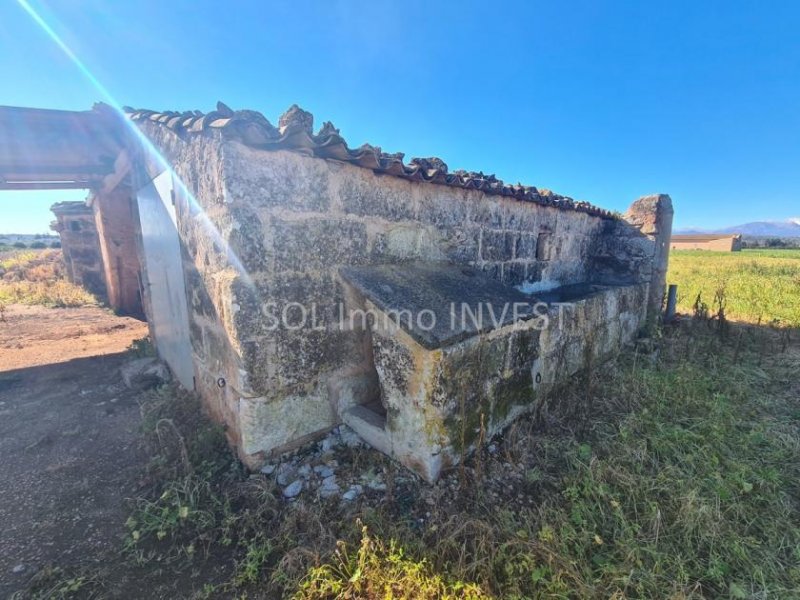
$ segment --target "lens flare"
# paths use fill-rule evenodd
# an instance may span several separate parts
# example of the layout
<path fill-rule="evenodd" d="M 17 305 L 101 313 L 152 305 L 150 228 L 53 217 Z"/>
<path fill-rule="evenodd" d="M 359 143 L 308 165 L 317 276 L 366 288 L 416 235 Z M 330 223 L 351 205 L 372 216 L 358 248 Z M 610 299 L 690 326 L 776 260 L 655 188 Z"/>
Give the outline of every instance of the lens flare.
<path fill-rule="evenodd" d="M 100 93 L 104 102 L 108 104 L 117 114 L 146 152 L 162 170 L 170 172 L 177 191 L 190 203 L 190 213 L 198 215 L 202 227 L 219 248 L 223 249 L 228 262 L 237 272 L 246 286 L 253 287 L 253 282 L 240 260 L 189 189 L 164 156 L 134 123 L 130 121 L 119 103 L 109 91 L 94 75 L 86 65 L 61 38 L 56 32 L 34 8 L 25 0 L 17 0 L 18 3 L 33 20 L 45 33 L 64 53 L 90 83 L 95 90 Z"/>

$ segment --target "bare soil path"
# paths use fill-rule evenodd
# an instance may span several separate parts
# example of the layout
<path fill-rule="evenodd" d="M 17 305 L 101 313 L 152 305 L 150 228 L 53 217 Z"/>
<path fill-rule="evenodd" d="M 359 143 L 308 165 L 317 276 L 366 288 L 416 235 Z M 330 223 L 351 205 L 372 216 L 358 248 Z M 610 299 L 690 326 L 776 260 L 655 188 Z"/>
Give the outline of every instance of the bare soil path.
<path fill-rule="evenodd" d="M 148 333 L 147 324 L 138 320 L 114 315 L 110 310 L 98 307 L 66 308 L 55 309 L 38 306 L 10 305 L 3 312 L 3 317 L 0 321 L 0 372 L 10 370 L 64 362 L 74 359 L 123 352 L 133 340 L 145 337 Z"/>
<path fill-rule="evenodd" d="M 119 367 L 131 357 L 125 350 L 133 340 L 147 335 L 146 323 L 119 317 L 102 308 L 52 309 L 40 307 L 12 306 L 5 309 L 5 321 L 0 322 L 0 496 L 0 599 L 24 587 L 32 574 L 49 563 L 64 566 L 98 560 L 109 551 L 119 548 L 127 513 L 124 499 L 135 495 L 146 456 L 140 446 L 139 415 L 135 392 L 126 389 L 119 379 Z"/>

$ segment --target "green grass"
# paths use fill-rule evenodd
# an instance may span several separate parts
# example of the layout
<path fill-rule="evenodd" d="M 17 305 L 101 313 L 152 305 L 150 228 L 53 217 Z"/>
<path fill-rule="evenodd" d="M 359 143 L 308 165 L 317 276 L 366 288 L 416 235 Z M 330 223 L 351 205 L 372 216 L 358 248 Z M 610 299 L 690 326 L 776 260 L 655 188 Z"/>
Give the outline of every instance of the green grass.
<path fill-rule="evenodd" d="M 758 256 L 759 257 L 781 258 L 800 259 L 800 249 L 794 248 L 781 249 L 777 248 L 773 248 L 771 249 L 746 249 L 741 251 L 741 254 L 746 257 Z"/>
<path fill-rule="evenodd" d="M 670 253 L 668 283 L 678 284 L 678 307 L 681 312 L 691 313 L 698 296 L 714 310 L 714 299 L 718 291 L 724 290 L 725 312 L 729 319 L 752 323 L 773 324 L 780 326 L 800 327 L 800 250 L 790 249 L 783 250 L 757 249 L 732 253 L 701 251 L 674 251 Z"/>
<path fill-rule="evenodd" d="M 144 436 L 153 458 L 148 475 L 152 487 L 131 502 L 123 563 L 113 569 L 137 568 L 142 586 L 155 589 L 157 579 L 197 574 L 191 585 L 207 598 L 225 597 L 318 599 L 479 598 L 672 598 L 800 598 L 800 410 L 797 381 L 800 353 L 796 330 L 740 325 L 713 329 L 700 319 L 687 319 L 600 368 L 577 377 L 555 395 L 538 419 L 521 419 L 494 442 L 497 449 L 469 459 L 463 470 L 431 487 L 407 476 L 387 458 L 371 450 L 346 449 L 336 476 L 369 469 L 386 474 L 387 493 L 367 493 L 362 503 L 345 504 L 304 496 L 288 504 L 271 478 L 246 474 L 227 450 L 222 430 L 205 420 L 196 397 L 168 388 L 147 394 L 141 401 Z M 685 289 L 694 286 L 710 302 L 723 279 L 729 318 L 796 325 L 797 301 L 789 286 L 797 282 L 800 252 L 767 250 L 738 253 L 673 252 L 670 277 Z M 84 584 L 70 573 L 61 580 Z M 690 313 L 694 298 L 681 306 Z M 777 292 L 780 302 L 767 302 Z"/>
<path fill-rule="evenodd" d="M 128 551 L 141 568 L 202 564 L 217 557 L 233 564 L 230 579 L 205 586 L 206 596 L 291 597 L 299 599 L 350 598 L 800 598 L 800 413 L 794 381 L 800 362 L 800 350 L 770 328 L 741 328 L 722 338 L 701 323 L 689 322 L 669 331 L 645 354 L 632 352 L 562 389 L 544 424 L 524 419 L 497 441 L 498 453 L 470 460 L 463 475 L 431 487 L 416 481 L 402 493 L 352 506 L 304 501 L 286 504 L 273 482 L 258 475 L 247 478 L 231 464 L 218 430 L 204 423 L 191 396 L 162 391 L 143 404 L 144 423 L 155 454 L 154 470 L 165 475 L 149 497 L 137 499 L 129 524 Z M 389 459 L 365 449 L 352 460 L 391 472 Z"/>
<path fill-rule="evenodd" d="M 432 518 L 442 532 L 420 537 L 391 526 L 386 533 L 417 555 L 430 558 L 434 567 L 460 579 L 476 582 L 498 598 L 558 597 L 583 598 L 798 597 L 800 586 L 800 413 L 795 398 L 779 391 L 800 365 L 797 353 L 777 356 L 770 371 L 758 366 L 758 355 L 748 353 L 739 365 L 732 362 L 735 349 L 702 331 L 666 340 L 660 352 L 668 354 L 660 365 L 646 364 L 630 359 L 611 375 L 598 376 L 593 392 L 598 413 L 589 417 L 586 436 L 564 434 L 568 419 L 552 433 L 531 431 L 509 449 L 533 470 L 531 491 L 543 492 L 536 507 L 525 507 L 513 502 L 436 511 Z M 560 398 L 585 403 L 586 395 L 579 384 Z M 524 446 L 533 445 L 537 450 L 526 457 Z M 463 523 L 471 523 L 469 530 L 455 533 Z"/>

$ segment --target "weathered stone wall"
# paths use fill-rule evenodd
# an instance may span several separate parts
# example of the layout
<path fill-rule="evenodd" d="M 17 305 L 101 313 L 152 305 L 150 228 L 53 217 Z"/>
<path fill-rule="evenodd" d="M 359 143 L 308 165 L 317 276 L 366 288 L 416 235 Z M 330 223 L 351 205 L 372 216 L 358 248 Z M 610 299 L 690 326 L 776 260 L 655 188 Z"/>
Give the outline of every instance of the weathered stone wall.
<path fill-rule="evenodd" d="M 638 229 L 650 244 L 645 246 L 643 252 L 647 261 L 652 265 L 652 270 L 649 280 L 648 319 L 651 329 L 660 317 L 665 293 L 669 254 L 669 242 L 671 237 L 673 214 L 674 214 L 671 199 L 668 195 L 657 194 L 642 197 L 633 203 L 625 214 L 625 220 Z"/>
<path fill-rule="evenodd" d="M 384 422 L 378 423 L 373 413 L 362 410 L 343 411 L 344 420 L 373 446 L 398 459 L 428 481 L 435 481 L 443 469 L 458 463 L 483 440 L 490 439 L 522 414 L 537 410 L 553 388 L 563 383 L 580 370 L 596 365 L 619 352 L 622 345 L 634 339 L 645 319 L 648 283 L 628 286 L 596 286 L 567 303 L 553 305 L 534 319 L 514 323 L 442 348 L 427 350 L 373 306 L 372 310 L 379 315 L 371 329 L 374 354 L 386 414 Z"/>
<path fill-rule="evenodd" d="M 63 202 L 55 204 L 50 208 L 57 220 L 50 227 L 60 235 L 61 246 L 68 278 L 71 282 L 84 288 L 103 301 L 107 301 L 104 267 L 93 210 L 83 202 Z"/>
<path fill-rule="evenodd" d="M 228 433 L 245 460 L 254 464 L 267 453 L 286 449 L 337 423 L 336 402 L 344 381 L 368 377 L 374 369 L 371 344 L 362 331 L 338 328 L 338 306 L 347 304 L 349 294 L 338 274 L 339 267 L 411 261 L 445 261 L 476 266 L 498 281 L 532 290 L 603 279 L 595 255 L 604 252 L 620 261 L 605 270 L 628 283 L 650 283 L 654 243 L 624 221 L 462 189 L 380 175 L 353 165 L 304 156 L 297 152 L 256 150 L 211 131 L 182 138 L 157 124 L 144 122 L 141 128 L 163 152 L 187 187 L 185 197 L 177 201 L 178 224 L 185 251 L 185 269 L 197 387 L 215 416 L 228 425 Z M 628 251 L 606 243 L 607 236 L 622 233 L 642 249 L 642 256 L 631 262 Z M 291 330 L 271 327 L 281 317 L 298 325 L 303 313 L 307 308 L 306 327 Z"/>
<path fill-rule="evenodd" d="M 234 311 L 231 288 L 235 285 L 247 285 L 244 271 L 235 267 L 237 261 L 228 259 L 228 241 L 232 230 L 229 209 L 225 202 L 222 167 L 222 142 L 213 136 L 190 144 L 155 125 L 145 129 L 170 162 L 181 184 L 175 191 L 175 203 L 190 321 L 189 325 L 195 375 L 195 386 L 211 416 L 225 425 L 228 438 L 237 449 L 242 448 L 239 408 L 240 404 L 257 395 L 252 389 L 241 356 L 241 347 L 238 336 L 232 325 Z M 150 175 L 155 176 L 160 168 L 154 164 Z"/>
<path fill-rule="evenodd" d="M 137 250 L 137 239 L 138 221 L 135 216 L 132 191 L 129 185 L 121 184 L 109 193 L 97 192 L 89 200 L 94 212 L 95 220 L 105 272 L 105 280 L 109 304 L 118 313 L 142 318 L 143 313 L 140 283 L 140 262 Z"/>

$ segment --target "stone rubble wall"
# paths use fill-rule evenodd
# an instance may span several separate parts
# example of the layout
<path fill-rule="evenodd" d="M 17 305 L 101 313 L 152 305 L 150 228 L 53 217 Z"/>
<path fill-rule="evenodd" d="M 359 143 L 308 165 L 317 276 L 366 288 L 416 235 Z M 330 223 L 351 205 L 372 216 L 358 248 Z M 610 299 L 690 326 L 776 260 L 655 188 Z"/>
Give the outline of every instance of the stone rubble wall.
<path fill-rule="evenodd" d="M 95 219 L 92 209 L 83 202 L 63 202 L 54 205 L 51 210 L 57 217 L 51 228 L 59 234 L 64 261 L 69 281 L 84 288 L 102 301 L 107 301 L 107 293 L 103 261 Z"/>
<path fill-rule="evenodd" d="M 183 139 L 159 125 L 144 122 L 140 127 L 168 159 L 190 192 L 176 204 L 183 245 L 196 385 L 214 416 L 227 425 L 228 434 L 245 461 L 255 465 L 270 453 L 286 450 L 334 426 L 339 419 L 334 406 L 343 381 L 372 371 L 372 349 L 363 331 L 338 329 L 338 305 L 347 303 L 347 292 L 338 275 L 338 267 L 419 260 L 475 265 L 499 281 L 515 286 L 526 281 L 546 287 L 595 280 L 598 249 L 611 255 L 627 252 L 605 242 L 611 231 L 625 233 L 645 250 L 641 261 L 613 263 L 607 270 L 634 283 L 649 282 L 653 242 L 623 221 L 468 190 L 380 175 L 361 167 L 306 156 L 294 151 L 261 151 L 227 139 L 213 131 Z M 292 302 L 314 308 L 315 328 L 270 330 L 273 318 L 287 308 L 290 319 L 299 319 L 300 308 Z"/>

